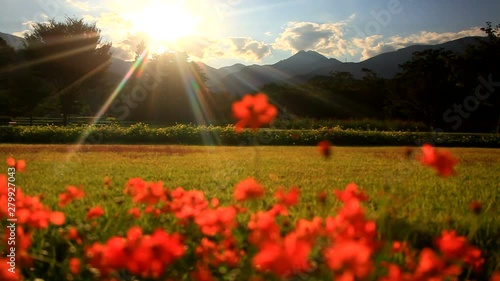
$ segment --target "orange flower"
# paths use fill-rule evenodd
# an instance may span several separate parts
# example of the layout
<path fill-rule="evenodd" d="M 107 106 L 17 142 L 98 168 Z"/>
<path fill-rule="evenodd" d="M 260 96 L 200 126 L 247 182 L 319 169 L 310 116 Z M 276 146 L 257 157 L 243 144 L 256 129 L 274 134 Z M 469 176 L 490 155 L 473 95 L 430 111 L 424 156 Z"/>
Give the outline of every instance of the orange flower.
<path fill-rule="evenodd" d="M 452 156 L 450 152 L 446 150 L 441 152 L 436 151 L 430 144 L 424 144 L 422 147 L 422 152 L 423 154 L 420 159 L 421 163 L 428 166 L 435 168 L 440 176 L 446 177 L 450 176 L 455 173 L 454 167 L 459 161 L 453 156 Z"/>
<path fill-rule="evenodd" d="M 80 260 L 77 258 L 71 258 L 69 261 L 69 265 L 70 271 L 71 273 L 76 275 L 77 274 L 80 272 Z"/>
<path fill-rule="evenodd" d="M 329 158 L 331 154 L 330 147 L 331 149 L 331 143 L 326 140 L 322 140 L 324 141 L 320 141 L 317 145 L 319 151 L 325 158 Z"/>
<path fill-rule="evenodd" d="M 240 132 L 244 128 L 250 128 L 255 130 L 263 125 L 271 123 L 278 113 L 276 107 L 268 103 L 267 96 L 263 93 L 258 93 L 254 96 L 250 95 L 245 95 L 242 100 L 237 102 L 233 103 L 232 108 L 234 117 L 238 119 L 238 121 L 235 125 L 236 132 Z"/>
<path fill-rule="evenodd" d="M 248 178 L 246 179 L 241 181 L 237 184 L 234 192 L 234 196 L 236 200 L 241 201 L 252 198 L 258 198 L 264 195 L 264 191 L 263 187 L 259 184 L 252 178 Z"/>
<path fill-rule="evenodd" d="M 104 213 L 103 209 L 99 206 L 92 208 L 87 212 L 86 219 L 90 219 L 97 218 L 103 215 Z"/>

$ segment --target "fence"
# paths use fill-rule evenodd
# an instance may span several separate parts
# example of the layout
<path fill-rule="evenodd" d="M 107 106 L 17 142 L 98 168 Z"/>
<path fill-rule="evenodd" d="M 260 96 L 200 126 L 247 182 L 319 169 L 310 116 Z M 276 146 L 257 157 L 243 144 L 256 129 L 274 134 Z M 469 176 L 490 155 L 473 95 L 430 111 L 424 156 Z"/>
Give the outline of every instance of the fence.
<path fill-rule="evenodd" d="M 25 126 L 50 125 L 62 126 L 64 123 L 62 117 L 17 117 L 15 118 L 5 117 L 0 118 L 0 122 L 2 125 Z M 70 117 L 68 120 L 68 126 L 79 126 L 93 124 L 99 126 L 106 125 L 117 124 L 121 126 L 130 126 L 136 122 L 130 121 L 117 121 L 116 119 L 110 118 L 97 119 L 93 117 Z"/>

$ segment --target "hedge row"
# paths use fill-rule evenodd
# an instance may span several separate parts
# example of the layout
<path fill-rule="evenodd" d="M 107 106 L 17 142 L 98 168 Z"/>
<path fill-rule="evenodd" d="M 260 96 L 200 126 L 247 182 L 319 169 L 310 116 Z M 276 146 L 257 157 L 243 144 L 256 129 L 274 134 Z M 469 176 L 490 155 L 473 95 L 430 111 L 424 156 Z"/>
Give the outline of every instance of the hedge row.
<path fill-rule="evenodd" d="M 351 129 L 363 131 L 367 130 L 390 131 L 401 131 L 424 132 L 428 132 L 432 130 L 432 128 L 420 122 L 396 120 L 387 120 L 365 119 L 358 120 L 328 119 L 297 118 L 286 119 L 282 118 L 278 118 L 273 121 L 272 126 L 273 128 L 286 129 L 319 129 L 323 127 L 339 127 L 343 129 Z"/>
<path fill-rule="evenodd" d="M 140 123 L 127 127 L 122 127 L 114 125 L 104 126 L 65 127 L 53 126 L 0 126 L 0 143 L 54 143 L 66 144 L 78 142 L 83 142 L 91 144 L 185 144 L 208 145 L 316 145 L 319 140 L 330 140 L 334 145 L 347 146 L 418 146 L 426 142 L 437 146 L 460 147 L 500 147 L 500 134 L 443 133 L 423 132 L 404 132 L 360 131 L 336 127 L 330 128 L 326 127 L 309 130 L 294 130 L 262 129 L 255 133 L 251 131 L 245 131 L 237 134 L 232 126 L 220 127 L 210 126 L 177 125 L 172 127 L 154 128 Z"/>

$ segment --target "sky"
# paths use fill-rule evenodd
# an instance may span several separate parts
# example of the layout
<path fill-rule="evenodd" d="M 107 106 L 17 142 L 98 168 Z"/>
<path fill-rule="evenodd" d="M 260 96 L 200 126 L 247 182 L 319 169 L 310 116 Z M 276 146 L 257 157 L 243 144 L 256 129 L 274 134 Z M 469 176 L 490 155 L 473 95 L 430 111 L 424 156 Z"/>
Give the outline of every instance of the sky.
<path fill-rule="evenodd" d="M 144 39 L 152 51 L 158 53 L 168 50 L 185 51 L 192 60 L 200 61 L 217 68 L 237 63 L 248 64 L 273 64 L 290 56 L 301 50 L 312 50 L 341 61 L 356 62 L 365 60 L 378 54 L 417 44 L 437 44 L 468 36 L 483 36 L 482 28 L 488 20 L 495 25 L 500 23 L 500 1 L 494 0 L 282 0 L 145 0 L 139 1 L 127 0 L 3 0 L 0 16 L 0 32 L 21 36 L 31 30 L 32 23 L 50 20 L 64 21 L 66 16 L 82 18 L 89 23 L 95 23 L 100 30 L 103 40 L 113 44 L 113 57 L 132 61 L 137 44 Z"/>

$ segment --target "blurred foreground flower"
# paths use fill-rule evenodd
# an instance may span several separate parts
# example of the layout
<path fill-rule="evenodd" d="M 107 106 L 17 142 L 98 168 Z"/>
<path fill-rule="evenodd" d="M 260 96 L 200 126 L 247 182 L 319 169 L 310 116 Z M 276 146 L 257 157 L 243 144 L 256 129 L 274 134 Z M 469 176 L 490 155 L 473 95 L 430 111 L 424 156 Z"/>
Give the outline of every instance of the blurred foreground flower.
<path fill-rule="evenodd" d="M 239 182 L 236 186 L 234 192 L 234 198 L 238 201 L 242 201 L 253 198 L 258 198 L 263 196 L 264 192 L 264 191 L 263 187 L 252 178 L 248 178 Z"/>
<path fill-rule="evenodd" d="M 331 145 L 329 141 L 323 140 L 324 141 L 320 141 L 317 146 L 319 151 L 325 158 L 329 158 L 331 154 L 330 147 L 331 149 Z"/>
<path fill-rule="evenodd" d="M 454 167 L 458 162 L 458 161 L 450 152 L 446 150 L 442 151 L 436 151 L 434 147 L 429 144 L 424 144 L 422 147 L 422 151 L 423 155 L 421 156 L 420 161 L 425 165 L 435 168 L 440 176 L 447 177 L 455 174 Z"/>
<path fill-rule="evenodd" d="M 24 160 L 17 160 L 17 162 L 14 158 L 10 157 L 6 159 L 6 161 L 8 166 L 16 168 L 17 172 L 24 172 L 25 170 L 26 164 Z"/>
<path fill-rule="evenodd" d="M 268 103 L 268 99 L 266 95 L 262 93 L 258 93 L 254 96 L 250 95 L 245 95 L 241 101 L 236 102 L 232 104 L 233 115 L 239 120 L 235 125 L 236 132 L 240 132 L 244 128 L 250 128 L 255 130 L 263 125 L 271 123 L 277 115 L 277 111 L 276 107 Z"/>

